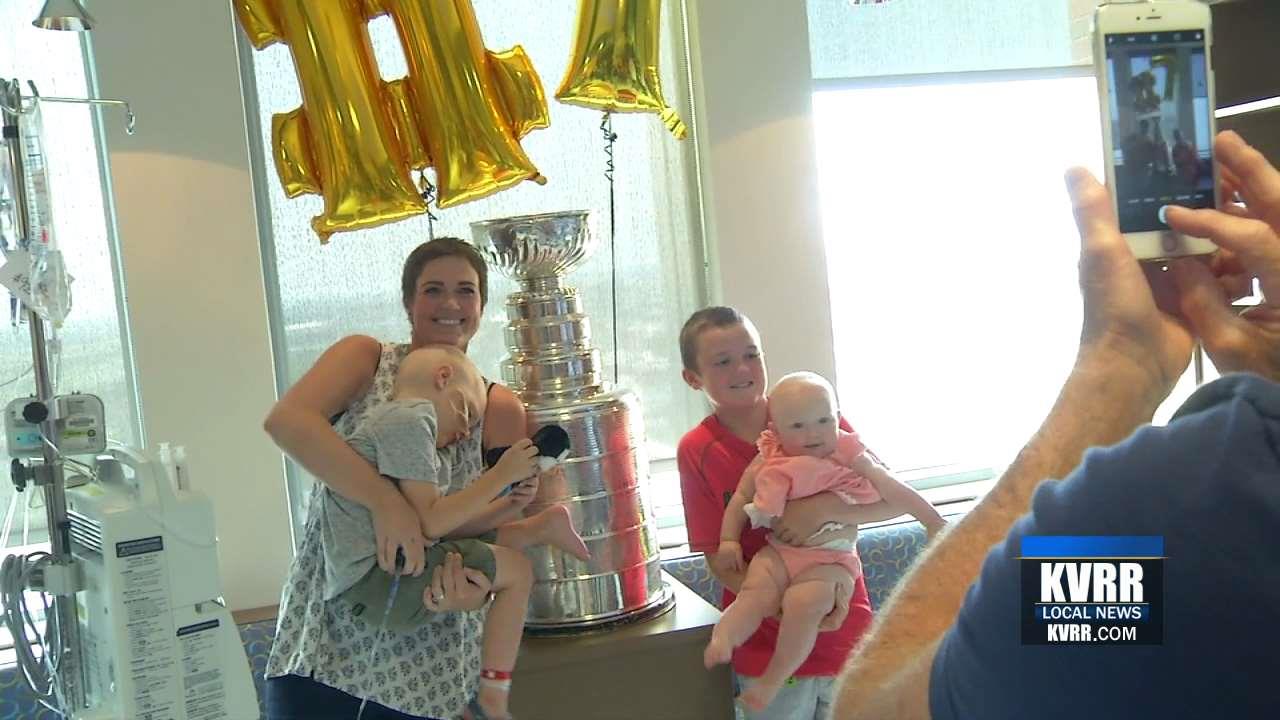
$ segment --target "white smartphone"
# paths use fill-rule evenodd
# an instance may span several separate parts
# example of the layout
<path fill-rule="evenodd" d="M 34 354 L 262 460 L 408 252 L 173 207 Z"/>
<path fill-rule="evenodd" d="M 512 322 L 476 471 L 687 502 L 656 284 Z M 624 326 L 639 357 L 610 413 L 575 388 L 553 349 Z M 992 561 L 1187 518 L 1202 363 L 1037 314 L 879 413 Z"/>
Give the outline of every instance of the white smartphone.
<path fill-rule="evenodd" d="M 1095 70 L 1099 87 L 1107 182 L 1115 203 L 1121 230 L 1137 258 L 1147 260 L 1211 253 L 1217 249 L 1211 241 L 1174 232 L 1160 220 L 1160 208 L 1168 204 L 1207 209 L 1216 205 L 1218 175 L 1211 144 L 1216 133 L 1211 20 L 1209 5 L 1197 0 L 1115 0 L 1096 9 L 1093 29 Z"/>

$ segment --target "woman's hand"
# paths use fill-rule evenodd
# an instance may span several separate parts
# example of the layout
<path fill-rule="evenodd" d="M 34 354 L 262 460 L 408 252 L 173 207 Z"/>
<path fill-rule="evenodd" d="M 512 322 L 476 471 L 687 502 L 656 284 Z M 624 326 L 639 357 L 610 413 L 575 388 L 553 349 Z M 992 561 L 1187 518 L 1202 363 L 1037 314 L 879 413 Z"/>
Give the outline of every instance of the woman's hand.
<path fill-rule="evenodd" d="M 431 584 L 424 592 L 423 599 L 424 607 L 433 612 L 471 611 L 480 609 L 488 599 L 491 591 L 491 583 L 482 571 L 463 567 L 461 555 L 448 552 L 445 562 L 433 570 Z"/>
<path fill-rule="evenodd" d="M 421 531 L 420 517 L 399 491 L 392 487 L 380 499 L 370 507 L 376 541 L 378 566 L 390 574 L 395 574 L 397 550 L 402 551 L 404 556 L 404 565 L 400 572 L 406 575 L 419 576 L 425 568 L 425 549 L 427 542 Z"/>

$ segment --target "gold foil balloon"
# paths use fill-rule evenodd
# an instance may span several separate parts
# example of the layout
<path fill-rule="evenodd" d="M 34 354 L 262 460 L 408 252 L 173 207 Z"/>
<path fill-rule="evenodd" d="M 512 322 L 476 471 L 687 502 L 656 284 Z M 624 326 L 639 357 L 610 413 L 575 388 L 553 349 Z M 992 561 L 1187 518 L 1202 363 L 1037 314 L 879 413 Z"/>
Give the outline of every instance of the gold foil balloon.
<path fill-rule="evenodd" d="M 321 194 L 325 211 L 311 222 L 324 243 L 332 232 L 367 228 L 425 212 L 426 205 L 410 178 L 410 171 L 434 167 L 442 208 L 487 196 L 527 179 L 545 182 L 517 141 L 533 129 L 548 127 L 549 117 L 541 83 L 526 54 L 519 46 L 498 54 L 485 50 L 470 0 L 233 0 L 239 22 L 258 50 L 280 41 L 290 47 L 303 99 L 302 107 L 274 117 L 272 142 L 277 170 L 287 195 Z M 393 17 L 408 66 L 408 76 L 391 82 L 382 81 L 372 50 L 366 22 L 383 12 Z"/>
<path fill-rule="evenodd" d="M 516 46 L 506 51 L 498 52 L 488 51 L 489 64 L 507 122 L 517 138 L 522 138 L 534 129 L 546 128 L 550 125 L 547 103 L 541 82 L 523 48 Z"/>
<path fill-rule="evenodd" d="M 577 32 L 571 61 L 555 97 L 562 102 L 609 112 L 656 112 L 670 132 L 679 140 L 687 135 L 687 128 L 676 113 L 664 100 L 658 71 L 661 0 L 580 0 Z"/>
<path fill-rule="evenodd" d="M 436 173 L 441 209 L 490 195 L 525 180 L 545 181 L 517 141 L 525 132 L 549 125 L 545 98 L 538 77 L 523 50 L 517 47 L 504 53 L 493 54 L 485 50 L 470 0 L 365 0 L 393 17 L 409 68 L 402 87 L 395 90 L 403 113 L 413 119 L 419 139 L 406 141 L 415 168 L 429 156 Z"/>
<path fill-rule="evenodd" d="M 427 208 L 409 176 L 409 161 L 399 138 L 409 131 L 395 126 L 391 94 L 378 72 L 367 29 L 366 4 L 360 0 L 234 0 L 239 21 L 256 49 L 284 41 L 290 48 L 302 96 L 302 107 L 273 117 L 273 148 L 278 174 L 289 198 L 305 193 L 319 193 L 324 199 L 324 212 L 311 222 L 323 243 L 331 233 L 372 227 L 423 213 Z"/>

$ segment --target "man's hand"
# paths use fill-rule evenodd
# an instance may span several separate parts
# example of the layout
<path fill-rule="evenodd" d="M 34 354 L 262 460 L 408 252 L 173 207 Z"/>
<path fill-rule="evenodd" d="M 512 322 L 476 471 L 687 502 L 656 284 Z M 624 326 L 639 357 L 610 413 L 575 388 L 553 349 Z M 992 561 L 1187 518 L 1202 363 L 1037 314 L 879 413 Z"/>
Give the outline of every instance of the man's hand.
<path fill-rule="evenodd" d="M 1138 264 L 1119 229 L 1108 190 L 1082 168 L 1068 171 L 1067 182 L 1081 239 L 1080 274 L 1084 319 L 1077 367 L 1095 368 L 1118 377 L 1142 383 L 1141 389 L 1153 408 L 1169 393 L 1189 362 L 1193 341 L 1190 331 L 1172 314 L 1177 308 L 1172 283 L 1164 278 L 1158 267 Z"/>
<path fill-rule="evenodd" d="M 1258 152 L 1235 133 L 1227 131 L 1218 135 L 1214 147 L 1225 187 L 1237 190 L 1245 201 L 1244 207 L 1226 203 L 1221 210 L 1170 207 L 1167 211 L 1167 224 L 1180 232 L 1212 240 L 1223 250 L 1209 267 L 1191 258 L 1178 261 L 1174 266 L 1174 275 L 1182 294 L 1181 308 L 1217 368 L 1224 372 L 1239 371 L 1253 372 L 1280 381 L 1280 173 Z M 1239 314 L 1229 303 L 1256 277 L 1264 295 L 1264 302 Z"/>

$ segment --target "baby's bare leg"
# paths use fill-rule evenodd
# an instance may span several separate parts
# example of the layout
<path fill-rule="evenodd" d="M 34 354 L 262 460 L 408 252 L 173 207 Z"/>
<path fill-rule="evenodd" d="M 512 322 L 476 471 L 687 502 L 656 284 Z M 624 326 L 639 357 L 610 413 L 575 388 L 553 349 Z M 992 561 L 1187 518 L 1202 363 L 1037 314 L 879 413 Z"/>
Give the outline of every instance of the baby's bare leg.
<path fill-rule="evenodd" d="M 758 712 L 767 707 L 782 686 L 800 666 L 812 651 L 821 621 L 834 607 L 836 585 L 852 583 L 853 579 L 846 568 L 833 564 L 824 564 L 809 569 L 797 575 L 782 594 L 782 616 L 777 643 L 772 657 L 763 675 L 743 693 L 742 699 L 747 708 Z"/>
<path fill-rule="evenodd" d="M 490 546 L 495 556 L 497 572 L 492 587 L 495 598 L 485 618 L 481 660 L 483 669 L 509 672 L 513 670 L 521 640 L 533 577 L 530 561 L 519 551 L 500 546 Z M 477 699 L 480 706 L 488 716 L 495 718 L 508 718 L 509 682 L 482 679 Z"/>
<path fill-rule="evenodd" d="M 522 551 L 529 546 L 548 544 L 583 560 L 589 559 L 588 551 L 582 539 L 574 529 L 568 509 L 562 505 L 555 505 L 524 519 L 502 525 L 497 530 L 496 544 Z"/>
<path fill-rule="evenodd" d="M 754 556 L 749 566 L 740 592 L 723 614 L 712 633 L 712 637 L 704 653 L 704 664 L 709 668 L 729 661 L 734 648 L 746 641 L 757 628 L 762 620 L 776 613 L 783 590 L 787 583 L 787 575 L 784 563 L 775 549 L 766 546 Z"/>

